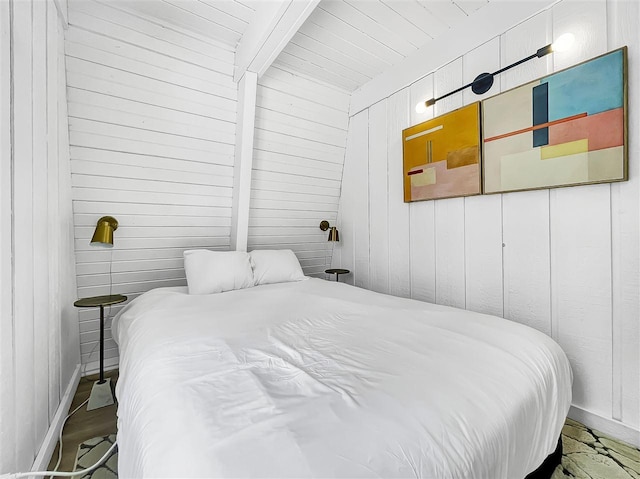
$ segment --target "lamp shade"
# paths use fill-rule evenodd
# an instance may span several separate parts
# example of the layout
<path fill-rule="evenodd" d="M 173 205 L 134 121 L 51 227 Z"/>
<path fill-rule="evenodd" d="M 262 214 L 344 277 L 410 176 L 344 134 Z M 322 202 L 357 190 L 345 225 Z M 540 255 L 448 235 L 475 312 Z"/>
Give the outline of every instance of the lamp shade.
<path fill-rule="evenodd" d="M 339 241 L 339 233 L 336 227 L 335 226 L 330 228 L 329 230 L 328 241 Z"/>
<path fill-rule="evenodd" d="M 93 246 L 110 248 L 113 247 L 113 231 L 118 228 L 118 223 L 116 219 L 110 216 L 103 216 L 98 221 L 90 244 Z"/>

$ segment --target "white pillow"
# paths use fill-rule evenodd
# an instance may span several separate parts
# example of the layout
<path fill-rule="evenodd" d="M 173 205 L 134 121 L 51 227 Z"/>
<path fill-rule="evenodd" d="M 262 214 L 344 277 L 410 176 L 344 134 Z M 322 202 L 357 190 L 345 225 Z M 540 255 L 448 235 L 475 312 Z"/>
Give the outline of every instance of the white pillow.
<path fill-rule="evenodd" d="M 299 281 L 305 279 L 305 277 L 298 260 L 293 251 L 288 250 L 254 250 L 249 253 L 253 269 L 254 285 Z"/>
<path fill-rule="evenodd" d="M 239 251 L 185 250 L 183 256 L 189 294 L 209 294 L 245 288 L 253 286 L 253 274 L 248 253 Z"/>

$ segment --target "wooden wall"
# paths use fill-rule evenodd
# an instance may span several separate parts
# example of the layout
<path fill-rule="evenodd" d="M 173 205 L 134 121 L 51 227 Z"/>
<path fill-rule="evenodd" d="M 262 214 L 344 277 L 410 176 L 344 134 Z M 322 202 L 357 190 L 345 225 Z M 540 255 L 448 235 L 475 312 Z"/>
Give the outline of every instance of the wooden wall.
<path fill-rule="evenodd" d="M 281 67 L 272 66 L 258 82 L 248 239 L 248 249 L 289 248 L 295 251 L 306 274 L 324 277 L 324 270 L 329 267 L 334 244 L 327 241 L 328 233 L 319 229 L 320 222 L 327 219 L 333 227 L 337 214 L 348 121 L 349 94 L 314 80 L 287 72 Z"/>
<path fill-rule="evenodd" d="M 351 116 L 338 222 L 344 239 L 332 265 L 350 268 L 354 275 L 345 278 L 363 288 L 493 314 L 529 325 L 551 335 L 566 351 L 574 372 L 572 416 L 631 441 L 640 444 L 639 276 L 640 154 L 640 40 L 637 33 L 640 10 L 638 2 L 597 0 L 580 2 L 564 0 L 431 72 L 398 91 L 378 92 L 383 99 Z M 531 54 L 567 30 L 577 37 L 574 49 L 529 62 L 502 75 L 486 97 L 625 45 L 629 46 L 629 182 L 421 202 L 405 204 L 402 198 L 402 129 L 480 99 L 469 90 L 452 96 L 419 115 L 413 108 L 418 101 L 441 95 L 469 82 L 482 71 L 493 71 Z"/>
<path fill-rule="evenodd" d="M 53 446 L 47 439 L 47 433 L 69 406 L 63 403 L 65 393 L 79 376 L 79 357 L 77 311 L 72 306 L 76 292 L 73 256 L 73 234 L 64 69 L 63 10 L 59 15 L 53 1 L 0 1 L 0 384 L 0 473 L 30 470 L 39 451 L 42 457 L 50 455 Z"/>
<path fill-rule="evenodd" d="M 237 93 L 233 80 L 233 51 L 197 35 L 161 24 L 108 3 L 82 0 L 70 2 L 66 48 L 75 240 L 79 297 L 122 292 L 132 298 L 154 287 L 185 285 L 182 252 L 191 248 L 229 249 Z M 87 309 L 80 312 L 80 332 L 82 359 L 89 373 L 97 368 L 99 330 L 98 309 Z M 107 214 L 116 217 L 121 227 L 115 232 L 115 246 L 112 251 L 91 247 L 89 242 L 98 218 Z M 105 356 L 109 365 L 118 364 L 118 350 L 111 336 L 109 319 L 106 328 Z M 119 311 L 120 307 L 112 307 L 110 317 Z"/>

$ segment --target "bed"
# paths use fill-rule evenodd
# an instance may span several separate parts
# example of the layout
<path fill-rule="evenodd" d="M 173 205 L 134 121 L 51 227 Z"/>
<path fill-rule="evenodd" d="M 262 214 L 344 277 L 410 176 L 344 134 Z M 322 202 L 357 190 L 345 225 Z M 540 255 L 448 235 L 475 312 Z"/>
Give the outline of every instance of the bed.
<path fill-rule="evenodd" d="M 112 330 L 121 352 L 119 380 L 117 384 L 119 463 L 119 477 L 390 477 L 520 479 L 538 468 L 555 449 L 571 400 L 572 373 L 565 354 L 554 341 L 534 329 L 497 317 L 380 294 L 344 284 L 311 278 L 301 281 L 262 285 L 215 294 L 189 295 L 186 288 L 161 288 L 147 292 L 128 304 L 114 319 Z"/>

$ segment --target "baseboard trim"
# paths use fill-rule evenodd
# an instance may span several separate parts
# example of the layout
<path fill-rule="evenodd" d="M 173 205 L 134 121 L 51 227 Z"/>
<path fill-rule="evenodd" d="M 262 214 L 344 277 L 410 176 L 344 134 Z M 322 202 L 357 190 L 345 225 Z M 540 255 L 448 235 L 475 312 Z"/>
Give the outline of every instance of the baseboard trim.
<path fill-rule="evenodd" d="M 50 461 L 58 440 L 60 430 L 63 426 L 63 422 L 69 411 L 80 380 L 81 364 L 78 364 L 76 367 L 54 416 L 50 426 L 32 466 L 31 471 L 45 471 Z"/>
<path fill-rule="evenodd" d="M 618 421 L 604 417 L 592 412 L 572 405 L 568 413 L 568 417 L 584 424 L 591 428 L 602 432 L 622 441 L 626 442 L 640 449 L 640 431 L 634 429 Z"/>

